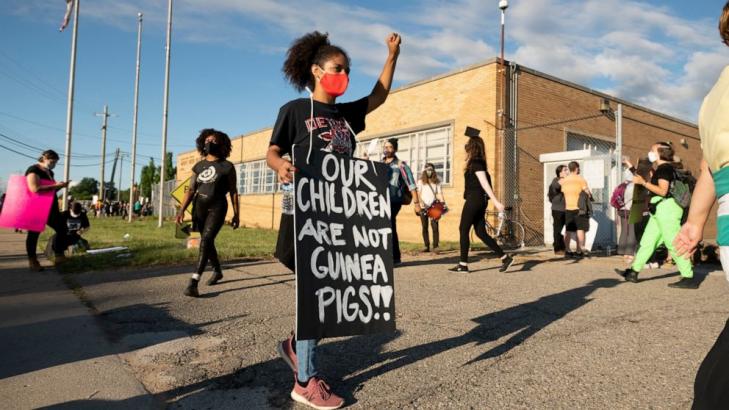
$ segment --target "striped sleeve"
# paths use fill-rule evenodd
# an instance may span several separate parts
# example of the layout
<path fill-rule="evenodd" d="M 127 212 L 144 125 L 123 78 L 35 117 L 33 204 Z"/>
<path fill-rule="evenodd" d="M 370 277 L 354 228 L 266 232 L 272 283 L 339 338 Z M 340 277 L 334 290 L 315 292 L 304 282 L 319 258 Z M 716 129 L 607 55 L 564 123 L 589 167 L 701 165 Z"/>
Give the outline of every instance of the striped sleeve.
<path fill-rule="evenodd" d="M 406 186 L 408 187 L 409 191 L 417 191 L 417 185 L 410 168 L 406 163 L 407 162 L 402 161 L 400 165 L 400 169 L 401 175 L 404 181 Z"/>

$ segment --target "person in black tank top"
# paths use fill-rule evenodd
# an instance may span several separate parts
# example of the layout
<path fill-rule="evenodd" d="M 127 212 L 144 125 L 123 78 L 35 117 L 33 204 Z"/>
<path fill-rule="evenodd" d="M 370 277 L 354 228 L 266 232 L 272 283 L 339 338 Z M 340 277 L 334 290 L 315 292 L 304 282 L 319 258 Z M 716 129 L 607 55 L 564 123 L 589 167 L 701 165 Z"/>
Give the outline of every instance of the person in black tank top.
<path fill-rule="evenodd" d="M 481 131 L 467 126 L 465 135 L 470 137 L 465 147 L 467 155 L 467 163 L 464 175 L 465 183 L 464 196 L 465 202 L 463 207 L 459 229 L 460 233 L 460 263 L 449 270 L 455 272 L 468 272 L 468 253 L 470 246 L 470 230 L 472 226 L 476 234 L 484 243 L 495 252 L 502 262 L 500 272 L 505 272 L 513 263 L 513 258 L 505 253 L 493 238 L 488 235 L 485 224 L 485 215 L 489 197 L 493 200 L 494 205 L 499 212 L 503 212 L 505 208 L 501 202 L 496 199 L 491 186 L 491 179 L 487 169 L 485 158 L 485 144 L 479 135 Z"/>
<path fill-rule="evenodd" d="M 47 150 L 42 153 L 37 163 L 31 166 L 26 170 L 25 174 L 29 190 L 34 193 L 48 191 L 56 191 L 68 187 L 68 182 L 64 182 L 56 183 L 52 169 L 54 168 L 59 159 L 59 155 L 53 150 Z M 64 255 L 66 247 L 66 241 L 67 231 L 65 222 L 62 217 L 57 200 L 53 200 L 47 223 L 56 233 L 52 246 L 55 255 L 54 264 L 58 266 L 65 260 Z M 30 270 L 35 271 L 39 271 L 43 270 L 37 258 L 37 244 L 40 233 L 28 231 L 26 239 L 26 250 L 29 261 Z M 41 181 L 46 181 L 47 184 L 41 184 Z"/>
<path fill-rule="evenodd" d="M 223 277 L 222 271 L 214 241 L 224 222 L 228 208 L 226 195 L 230 194 L 233 211 L 232 225 L 235 230 L 239 224 L 239 210 L 236 172 L 232 163 L 225 159 L 229 157 L 231 150 L 231 143 L 227 134 L 213 129 L 203 129 L 196 141 L 197 150 L 204 158 L 194 165 L 192 171 L 190 190 L 186 193 L 176 219 L 177 224 L 181 224 L 184 217 L 184 213 L 190 203 L 193 204 L 192 212 L 193 230 L 200 232 L 201 236 L 197 269 L 190 280 L 184 292 L 185 296 L 199 297 L 198 283 L 209 260 L 213 270 L 213 276 L 208 280 L 207 285 L 213 285 L 219 282 Z"/>

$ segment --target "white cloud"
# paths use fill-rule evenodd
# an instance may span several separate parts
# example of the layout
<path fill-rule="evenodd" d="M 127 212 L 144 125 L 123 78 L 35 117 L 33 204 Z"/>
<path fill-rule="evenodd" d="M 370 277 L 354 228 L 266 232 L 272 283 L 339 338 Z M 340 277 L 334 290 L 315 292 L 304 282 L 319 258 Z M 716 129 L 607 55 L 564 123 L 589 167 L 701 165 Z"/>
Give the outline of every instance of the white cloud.
<path fill-rule="evenodd" d="M 507 57 L 521 64 L 568 80 L 614 93 L 619 97 L 694 121 L 701 100 L 729 59 L 729 52 L 719 41 L 714 18 L 692 20 L 679 16 L 667 6 L 659 7 L 637 0 L 512 0 L 507 16 Z M 404 40 L 396 78 L 400 81 L 414 81 L 495 56 L 498 49 L 499 13 L 496 0 L 426 0 L 402 4 L 394 3 L 386 10 L 351 5 L 333 0 L 286 1 L 282 0 L 177 0 L 175 4 L 175 25 L 177 38 L 190 42 L 222 43 L 235 48 L 251 48 L 260 52 L 281 53 L 296 36 L 315 29 L 330 32 L 333 41 L 348 50 L 354 61 L 354 69 L 370 76 L 378 76 L 386 53 L 384 38 L 390 31 L 400 31 Z M 139 9 L 144 11 L 145 19 L 157 27 L 164 27 L 167 0 L 96 0 L 81 3 L 84 16 L 130 31 L 135 29 L 134 17 Z M 48 0 L 11 0 L 9 9 L 21 14 L 56 20 L 62 16 L 63 3 L 59 0 L 57 7 L 48 8 Z"/>

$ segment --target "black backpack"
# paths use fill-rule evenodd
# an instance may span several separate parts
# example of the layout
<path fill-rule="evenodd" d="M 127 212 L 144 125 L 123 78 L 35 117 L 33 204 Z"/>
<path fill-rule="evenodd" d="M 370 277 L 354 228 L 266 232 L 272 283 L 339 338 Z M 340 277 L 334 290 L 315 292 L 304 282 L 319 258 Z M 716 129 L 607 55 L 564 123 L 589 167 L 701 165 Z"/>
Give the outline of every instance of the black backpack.
<path fill-rule="evenodd" d="M 684 209 L 686 209 L 690 206 L 692 194 L 696 184 L 696 179 L 690 172 L 681 170 L 675 170 L 674 173 L 675 178 L 669 189 L 670 196 Z"/>

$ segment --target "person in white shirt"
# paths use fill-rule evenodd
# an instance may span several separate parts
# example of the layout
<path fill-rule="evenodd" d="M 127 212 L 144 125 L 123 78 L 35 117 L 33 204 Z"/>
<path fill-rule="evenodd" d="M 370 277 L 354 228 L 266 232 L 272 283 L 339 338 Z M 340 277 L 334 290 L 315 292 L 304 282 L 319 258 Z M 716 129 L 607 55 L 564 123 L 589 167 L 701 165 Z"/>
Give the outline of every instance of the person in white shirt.
<path fill-rule="evenodd" d="M 422 252 L 430 252 L 430 245 L 428 223 L 432 226 L 433 236 L 433 250 L 437 251 L 439 244 L 439 223 L 440 213 L 436 219 L 428 217 L 428 210 L 435 202 L 441 202 L 445 207 L 445 200 L 443 196 L 440 180 L 432 163 L 427 163 L 417 183 L 417 192 L 420 193 L 419 198 L 422 211 L 420 215 L 422 227 L 422 232 L 425 249 Z"/>

